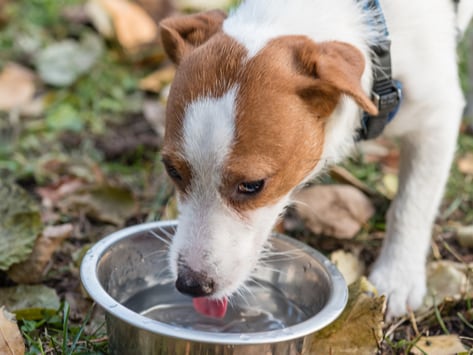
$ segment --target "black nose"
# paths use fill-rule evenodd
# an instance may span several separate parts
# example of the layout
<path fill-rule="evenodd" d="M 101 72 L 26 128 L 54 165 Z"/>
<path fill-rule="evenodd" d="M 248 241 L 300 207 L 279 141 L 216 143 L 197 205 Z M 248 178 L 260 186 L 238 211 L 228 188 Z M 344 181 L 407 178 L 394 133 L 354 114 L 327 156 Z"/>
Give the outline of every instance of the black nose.
<path fill-rule="evenodd" d="M 208 278 L 206 274 L 201 272 L 196 272 L 185 266 L 181 266 L 183 267 L 179 267 L 178 273 L 178 277 L 175 284 L 177 289 L 182 293 L 195 297 L 199 297 L 208 296 L 212 294 L 214 290 L 214 281 L 210 278 Z"/>

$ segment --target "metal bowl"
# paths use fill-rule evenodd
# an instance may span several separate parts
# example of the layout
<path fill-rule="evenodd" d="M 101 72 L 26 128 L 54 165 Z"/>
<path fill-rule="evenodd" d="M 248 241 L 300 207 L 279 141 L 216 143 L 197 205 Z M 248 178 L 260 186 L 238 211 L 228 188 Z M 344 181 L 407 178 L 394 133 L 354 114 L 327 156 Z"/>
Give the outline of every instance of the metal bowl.
<path fill-rule="evenodd" d="M 249 291 L 232 299 L 226 317 L 220 320 L 197 316 L 192 309 L 192 299 L 177 292 L 174 287 L 174 282 L 168 270 L 167 248 L 169 239 L 174 232 L 177 225 L 175 221 L 161 221 L 134 226 L 116 232 L 101 240 L 86 253 L 81 266 L 82 283 L 89 294 L 106 312 L 110 354 L 223 354 L 227 355 L 294 354 L 304 353 L 304 338 L 333 322 L 345 307 L 347 300 L 347 288 L 343 277 L 331 262 L 318 252 L 302 243 L 280 234 L 274 234 L 271 239 L 273 253 L 252 275 L 253 282 L 248 284 Z M 184 317 L 173 317 L 173 311 L 160 318 L 154 315 L 171 304 L 185 308 Z M 268 316 L 261 322 L 261 314 Z"/>

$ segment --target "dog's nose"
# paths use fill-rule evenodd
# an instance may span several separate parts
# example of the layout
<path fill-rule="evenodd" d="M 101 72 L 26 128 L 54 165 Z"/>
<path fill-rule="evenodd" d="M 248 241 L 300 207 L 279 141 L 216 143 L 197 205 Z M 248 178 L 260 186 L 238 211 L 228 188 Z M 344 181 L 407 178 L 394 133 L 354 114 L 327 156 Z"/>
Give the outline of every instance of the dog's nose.
<path fill-rule="evenodd" d="M 208 296 L 212 294 L 214 290 L 214 281 L 210 278 L 204 273 L 200 272 L 196 272 L 189 268 L 184 266 L 179 268 L 178 273 L 178 277 L 175 284 L 177 289 L 182 293 L 195 297 L 199 297 Z"/>

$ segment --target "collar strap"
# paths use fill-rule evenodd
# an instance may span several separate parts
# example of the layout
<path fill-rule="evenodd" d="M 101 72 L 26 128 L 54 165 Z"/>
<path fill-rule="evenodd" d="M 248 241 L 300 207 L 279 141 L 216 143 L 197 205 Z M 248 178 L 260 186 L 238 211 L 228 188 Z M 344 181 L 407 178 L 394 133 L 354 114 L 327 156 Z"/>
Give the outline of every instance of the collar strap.
<path fill-rule="evenodd" d="M 357 140 L 365 140 L 375 138 L 381 134 L 386 126 L 393 118 L 397 112 L 401 103 L 402 95 L 402 86 L 400 82 L 392 79 L 391 52 L 390 54 L 391 41 L 384 15 L 378 0 L 367 0 L 364 6 L 365 11 L 373 12 L 372 20 L 374 27 L 382 30 L 377 44 L 371 47 L 372 52 L 373 72 L 372 100 L 377 107 L 379 112 L 377 116 L 372 116 L 364 111 L 360 128 L 358 132 Z"/>

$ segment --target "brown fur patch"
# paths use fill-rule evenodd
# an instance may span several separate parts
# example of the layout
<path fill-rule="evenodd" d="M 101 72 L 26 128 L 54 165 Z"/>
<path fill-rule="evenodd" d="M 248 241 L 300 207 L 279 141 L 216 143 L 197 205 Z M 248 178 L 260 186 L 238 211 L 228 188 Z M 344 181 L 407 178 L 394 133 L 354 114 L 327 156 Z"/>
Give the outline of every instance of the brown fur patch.
<path fill-rule="evenodd" d="M 166 116 L 166 132 L 164 141 L 163 154 L 175 168 L 181 167 L 186 170 L 190 170 L 183 158 L 182 145 L 183 123 L 186 107 L 195 100 L 205 97 L 213 97 L 217 98 L 222 96 L 237 83 L 240 70 L 247 51 L 231 38 L 222 33 L 218 33 L 202 46 L 197 48 L 186 56 L 182 60 L 173 82 L 168 100 Z M 184 178 L 185 182 L 180 190 L 184 192 L 190 182 L 191 172 L 188 180 Z"/>
<path fill-rule="evenodd" d="M 316 165 L 321 156 L 323 147 L 325 119 L 333 110 L 340 96 L 338 92 L 319 81 L 310 79 L 301 68 L 294 44 L 300 41 L 301 37 L 284 37 L 270 41 L 255 57 L 247 62 L 239 86 L 236 120 L 236 137 L 234 146 L 224 173 L 225 181 L 222 190 L 239 211 L 249 210 L 275 203 L 301 182 Z M 263 179 L 267 180 L 262 191 L 255 196 L 238 194 L 235 187 L 242 182 Z"/>
<path fill-rule="evenodd" d="M 182 58 L 169 96 L 166 127 L 165 150 L 167 158 L 183 169 L 190 169 L 183 160 L 180 152 L 183 122 L 186 106 L 197 99 L 208 96 L 219 98 L 233 87 L 238 86 L 236 109 L 236 135 L 233 147 L 223 172 L 223 182 L 220 190 L 222 195 L 237 211 L 242 212 L 275 203 L 301 182 L 316 166 L 322 155 L 326 121 L 335 108 L 342 93 L 350 95 L 362 106 L 369 108 L 369 100 L 360 88 L 361 75 L 364 69 L 364 62 L 360 52 L 352 46 L 335 42 L 316 44 L 304 36 L 286 36 L 272 40 L 254 57 L 247 60 L 245 48 L 223 33 L 219 32 Z M 238 183 L 260 180 L 267 179 L 263 191 L 254 195 L 242 195 L 237 192 Z M 184 192 L 192 176 L 191 170 L 188 181 L 180 189 Z"/>

